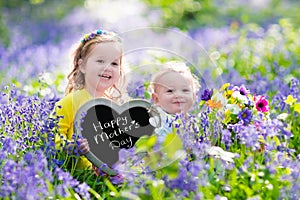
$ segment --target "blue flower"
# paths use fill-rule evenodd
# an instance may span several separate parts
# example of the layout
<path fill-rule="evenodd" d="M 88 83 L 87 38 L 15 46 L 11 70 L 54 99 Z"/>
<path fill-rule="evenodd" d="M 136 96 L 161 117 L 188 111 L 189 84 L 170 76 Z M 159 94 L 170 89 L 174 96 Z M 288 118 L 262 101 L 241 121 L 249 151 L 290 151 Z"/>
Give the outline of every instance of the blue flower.
<path fill-rule="evenodd" d="M 251 110 L 250 110 L 247 108 L 245 108 L 245 109 L 241 111 L 238 113 L 238 117 L 244 124 L 245 125 L 249 124 L 250 123 L 252 118 L 252 114 Z"/>

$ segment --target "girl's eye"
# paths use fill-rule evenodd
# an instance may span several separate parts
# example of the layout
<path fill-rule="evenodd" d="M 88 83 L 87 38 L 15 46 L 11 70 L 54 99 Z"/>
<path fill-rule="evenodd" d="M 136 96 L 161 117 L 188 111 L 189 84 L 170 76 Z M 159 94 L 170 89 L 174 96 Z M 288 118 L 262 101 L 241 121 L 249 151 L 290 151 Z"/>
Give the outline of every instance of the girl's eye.
<path fill-rule="evenodd" d="M 183 89 L 183 92 L 187 93 L 191 91 L 188 89 Z"/>
<path fill-rule="evenodd" d="M 173 90 L 172 89 L 168 89 L 167 92 L 168 93 L 173 93 Z"/>
<path fill-rule="evenodd" d="M 104 60 L 97 60 L 98 63 L 104 63 Z"/>

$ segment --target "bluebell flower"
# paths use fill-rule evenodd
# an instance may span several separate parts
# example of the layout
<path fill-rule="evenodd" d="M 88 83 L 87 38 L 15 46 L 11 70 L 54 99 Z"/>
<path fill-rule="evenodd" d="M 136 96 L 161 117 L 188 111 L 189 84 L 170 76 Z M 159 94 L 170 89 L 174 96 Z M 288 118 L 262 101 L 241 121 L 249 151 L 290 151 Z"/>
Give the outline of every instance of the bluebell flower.
<path fill-rule="evenodd" d="M 254 151 L 260 149 L 259 136 L 259 134 L 254 126 L 242 126 L 240 131 L 239 132 L 239 138 L 241 143 L 244 144 L 245 144 L 246 147 L 250 148 Z"/>
<path fill-rule="evenodd" d="M 226 148 L 229 148 L 232 143 L 231 134 L 231 132 L 227 129 L 223 129 L 222 132 L 221 143 L 224 144 L 225 144 Z"/>
<path fill-rule="evenodd" d="M 290 88 L 290 94 L 295 98 L 299 98 L 299 80 L 295 78 L 292 78 Z"/>
<path fill-rule="evenodd" d="M 25 162 L 26 161 L 28 163 L 30 163 L 32 161 L 33 157 L 32 153 L 31 152 L 27 152 L 24 156 L 23 158 Z"/>
<path fill-rule="evenodd" d="M 83 198 L 88 200 L 88 199 L 92 198 L 90 196 L 89 189 L 90 191 L 90 187 L 84 182 L 80 184 L 76 187 L 75 186 L 75 191 L 80 194 Z"/>
<path fill-rule="evenodd" d="M 59 184 L 54 188 L 55 190 L 55 194 L 56 194 L 61 197 L 64 198 L 68 197 L 70 196 L 70 192 L 68 190 L 68 186 L 63 184 Z"/>
<path fill-rule="evenodd" d="M 125 180 L 123 176 L 120 174 L 119 174 L 115 176 L 110 176 L 110 180 L 112 184 L 117 185 L 123 184 Z"/>
<path fill-rule="evenodd" d="M 79 182 L 71 176 L 69 172 L 65 172 L 61 169 L 60 168 L 56 168 L 55 171 L 54 171 L 57 176 L 57 178 L 60 182 L 61 180 L 63 184 L 68 187 L 74 187 L 79 184 Z"/>
<path fill-rule="evenodd" d="M 198 115 L 198 116 L 200 120 L 200 124 L 202 129 L 203 129 L 204 133 L 206 133 L 210 125 L 208 116 L 208 112 L 200 112 Z"/>
<path fill-rule="evenodd" d="M 133 98 L 140 98 L 145 99 L 146 88 L 144 84 L 145 84 L 145 81 L 146 77 L 142 77 L 138 75 L 135 75 L 133 80 L 132 78 L 131 82 L 127 85 L 127 91 L 129 96 Z"/>

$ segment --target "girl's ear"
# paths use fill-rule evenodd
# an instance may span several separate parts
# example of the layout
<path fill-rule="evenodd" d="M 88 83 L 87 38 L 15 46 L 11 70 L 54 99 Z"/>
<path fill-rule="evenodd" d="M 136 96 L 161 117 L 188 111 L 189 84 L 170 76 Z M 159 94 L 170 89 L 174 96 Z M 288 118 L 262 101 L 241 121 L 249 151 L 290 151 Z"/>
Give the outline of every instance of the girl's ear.
<path fill-rule="evenodd" d="M 83 65 L 83 61 L 84 60 L 80 59 L 78 61 L 79 70 L 84 74 L 86 73 L 85 65 Z"/>

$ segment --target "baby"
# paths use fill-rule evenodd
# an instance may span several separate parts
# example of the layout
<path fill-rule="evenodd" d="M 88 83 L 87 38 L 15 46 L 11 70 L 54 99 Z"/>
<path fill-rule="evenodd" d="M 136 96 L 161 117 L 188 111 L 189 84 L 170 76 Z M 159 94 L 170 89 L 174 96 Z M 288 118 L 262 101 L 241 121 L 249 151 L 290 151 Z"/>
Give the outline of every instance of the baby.
<path fill-rule="evenodd" d="M 168 123 L 172 117 L 172 115 L 183 113 L 183 114 L 187 114 L 192 107 L 195 101 L 196 93 L 200 86 L 196 76 L 192 74 L 189 68 L 185 63 L 176 61 L 172 61 L 165 64 L 164 68 L 154 75 L 151 82 L 152 94 L 152 99 L 157 108 L 160 113 L 162 125 L 161 128 L 156 129 L 156 133 L 159 135 L 165 135 L 172 131 L 172 126 Z"/>
<path fill-rule="evenodd" d="M 152 91 L 152 99 L 154 103 L 157 107 L 158 112 L 160 113 L 162 125 L 154 130 L 158 135 L 159 140 L 163 140 L 166 135 L 172 132 L 172 120 L 174 120 L 174 115 L 182 113 L 182 114 L 186 115 L 193 105 L 195 100 L 197 90 L 201 87 L 195 75 L 191 73 L 190 69 L 182 62 L 173 62 L 175 61 L 166 63 L 165 67 L 161 71 L 154 75 L 151 83 Z M 233 159 L 236 156 L 233 153 L 225 151 L 221 148 L 217 146 L 211 146 L 205 151 L 211 156 L 219 157 L 222 159 L 229 162 L 234 162 Z"/>

